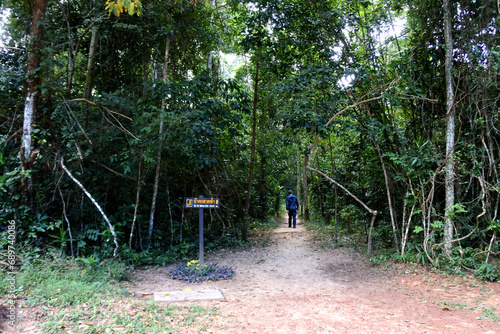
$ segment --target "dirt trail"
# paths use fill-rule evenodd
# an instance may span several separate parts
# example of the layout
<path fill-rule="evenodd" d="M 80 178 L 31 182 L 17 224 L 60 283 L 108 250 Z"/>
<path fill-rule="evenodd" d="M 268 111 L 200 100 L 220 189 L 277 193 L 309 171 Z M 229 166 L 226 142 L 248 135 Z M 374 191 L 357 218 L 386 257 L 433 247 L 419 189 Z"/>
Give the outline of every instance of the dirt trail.
<path fill-rule="evenodd" d="M 205 282 L 197 284 L 196 288 L 219 289 L 227 300 L 220 301 L 184 302 L 219 307 L 221 316 L 210 325 L 211 333 L 426 333 L 462 333 L 467 334 L 482 333 L 493 334 L 500 333 L 500 324 L 484 317 L 483 308 L 492 309 L 496 315 L 500 315 L 500 284 L 490 284 L 436 274 L 421 267 L 399 265 L 385 268 L 372 266 L 364 257 L 350 249 L 322 250 L 315 245 L 310 233 L 299 223 L 296 229 L 289 228 L 284 219 L 282 225 L 271 233 L 269 246 L 244 251 L 219 253 L 207 256 L 206 262 L 232 266 L 236 273 L 235 278 L 229 281 Z M 180 290 L 194 285 L 168 278 L 168 268 L 158 268 L 135 273 L 136 282 L 126 287 L 139 298 L 152 298 L 148 296 L 141 297 L 141 292 Z"/>

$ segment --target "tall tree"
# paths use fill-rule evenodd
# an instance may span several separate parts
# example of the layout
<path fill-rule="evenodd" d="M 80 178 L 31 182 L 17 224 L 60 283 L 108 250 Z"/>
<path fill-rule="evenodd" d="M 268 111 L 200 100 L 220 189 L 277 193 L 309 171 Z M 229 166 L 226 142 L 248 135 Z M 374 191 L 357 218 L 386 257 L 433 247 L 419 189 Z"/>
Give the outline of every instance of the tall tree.
<path fill-rule="evenodd" d="M 98 39 L 99 33 L 97 24 L 92 27 L 91 40 L 89 50 L 86 78 L 85 85 L 84 94 L 84 98 L 91 101 L 92 96 L 92 92 L 95 74 L 96 53 L 97 49 Z"/>
<path fill-rule="evenodd" d="M 21 147 L 21 161 L 22 169 L 27 172 L 31 169 L 39 151 L 33 149 L 32 136 L 33 127 L 36 121 L 37 109 L 37 104 L 40 94 L 40 86 L 42 79 L 40 67 L 41 61 L 41 48 L 44 29 L 44 25 L 43 21 L 45 17 L 47 4 L 45 0 L 33 0 L 30 14 L 31 18 L 30 22 L 28 52 L 26 71 L 27 75 L 24 108 L 23 133 Z M 34 209 L 35 190 L 32 176 L 28 175 L 23 178 L 23 183 L 22 190 L 25 200 L 27 206 Z"/>
<path fill-rule="evenodd" d="M 450 0 L 444 0 L 443 4 L 444 10 L 445 50 L 445 71 L 446 93 L 446 149 L 445 180 L 445 210 L 444 243 L 445 253 L 450 255 L 452 251 L 452 243 L 454 231 L 453 212 L 452 212 L 455 201 L 455 164 L 454 160 L 455 156 L 455 105 L 455 100 L 453 82 L 453 47 L 452 24 L 452 13 Z"/>
<path fill-rule="evenodd" d="M 254 96 L 253 100 L 252 121 L 251 144 L 250 160 L 249 169 L 248 180 L 247 195 L 245 205 L 244 215 L 243 238 L 245 241 L 247 237 L 248 225 L 248 215 L 250 207 L 252 190 L 252 185 L 254 170 L 256 147 L 256 139 L 257 117 L 258 95 L 259 71 L 259 64 L 261 63 L 257 59 L 256 65 L 254 83 Z"/>
<path fill-rule="evenodd" d="M 149 248 L 151 244 L 151 240 L 153 232 L 156 206 L 157 198 L 159 187 L 160 178 L 161 162 L 161 156 L 163 139 L 164 123 L 164 114 L 167 106 L 167 102 L 166 98 L 163 98 L 161 103 L 159 131 L 158 136 L 160 145 L 159 145 L 156 159 L 155 180 L 154 178 L 153 191 L 152 202 L 150 211 L 149 226 L 148 231 L 147 246 L 145 247 Z M 166 40 L 164 57 L 162 73 L 162 81 L 165 85 L 167 83 L 168 73 L 168 67 L 170 52 L 170 40 L 168 37 Z"/>

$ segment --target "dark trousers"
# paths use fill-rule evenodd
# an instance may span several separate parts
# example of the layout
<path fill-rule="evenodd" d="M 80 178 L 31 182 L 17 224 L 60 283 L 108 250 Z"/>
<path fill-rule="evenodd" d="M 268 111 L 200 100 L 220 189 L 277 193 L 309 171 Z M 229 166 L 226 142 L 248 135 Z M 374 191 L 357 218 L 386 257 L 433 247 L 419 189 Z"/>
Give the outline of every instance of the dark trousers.
<path fill-rule="evenodd" d="M 296 227 L 296 210 L 290 210 L 292 209 L 288 210 L 288 219 L 289 227 L 292 227 L 292 219 L 293 221 L 293 227 Z"/>

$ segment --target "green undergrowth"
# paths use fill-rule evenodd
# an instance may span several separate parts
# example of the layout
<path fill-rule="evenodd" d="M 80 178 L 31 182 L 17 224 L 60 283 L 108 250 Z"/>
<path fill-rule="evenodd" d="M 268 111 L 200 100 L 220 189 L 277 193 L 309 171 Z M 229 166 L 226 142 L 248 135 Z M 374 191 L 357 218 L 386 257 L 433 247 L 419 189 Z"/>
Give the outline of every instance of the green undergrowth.
<path fill-rule="evenodd" d="M 482 281 L 500 282 L 500 267 L 496 264 L 485 262 L 484 254 L 469 248 L 459 248 L 458 246 L 450 256 L 442 254 L 438 255 L 433 263 L 430 262 L 428 257 L 420 245 L 409 244 L 404 255 L 398 254 L 395 249 L 385 249 L 375 250 L 371 256 L 370 261 L 372 264 L 381 265 L 389 261 L 397 262 L 401 262 L 409 264 L 418 264 L 446 274 L 455 275 L 462 277 L 466 277 L 472 273 L 476 278 Z"/>
<path fill-rule="evenodd" d="M 372 252 L 370 256 L 370 262 L 375 265 L 386 265 L 387 262 L 391 262 L 411 264 L 417 264 L 449 274 L 463 277 L 472 273 L 478 279 L 483 281 L 500 282 L 500 267 L 496 264 L 500 259 L 491 257 L 490 262 L 486 262 L 485 253 L 480 250 L 469 247 L 454 247 L 452 255 L 448 255 L 436 253 L 432 263 L 419 242 L 409 242 L 406 246 L 406 251 L 404 255 L 398 254 L 395 248 L 391 246 L 392 240 L 379 234 L 374 234 L 372 240 Z M 335 228 L 334 224 L 325 224 L 323 221 L 311 220 L 302 222 L 307 229 L 313 232 L 314 239 L 319 246 L 326 249 L 334 249 L 340 247 L 346 247 L 366 253 L 367 247 L 367 241 L 366 233 L 362 231 L 354 233 L 348 233 L 345 229 L 339 228 Z"/>
<path fill-rule="evenodd" d="M 24 314 L 38 315 L 38 325 L 42 333 L 110 333 L 118 331 L 122 333 L 183 333 L 188 328 L 197 332 L 206 331 L 209 325 L 219 316 L 217 309 L 198 306 L 173 306 L 152 301 L 134 300 L 130 293 L 120 285 L 120 281 L 127 279 L 130 268 L 117 261 L 99 261 L 94 257 L 73 259 L 53 253 L 43 256 L 31 257 L 27 255 L 23 264 L 16 276 L 14 295 L 17 301 L 17 307 L 25 310 Z M 10 282 L 4 279 L 0 281 L 0 297 L 3 303 L 12 294 Z M 16 326 L 25 325 L 26 318 Z M 7 272 L 2 272 L 2 277 Z"/>
<path fill-rule="evenodd" d="M 126 278 L 128 274 L 128 269 L 123 263 L 112 261 L 106 261 L 98 262 L 94 257 L 73 259 L 54 254 L 50 252 L 48 256 L 27 257 L 15 278 L 16 296 L 22 297 L 22 306 L 66 307 L 83 303 L 87 303 L 93 300 L 103 298 L 109 298 L 119 293 L 119 289 L 116 283 Z M 10 292 L 8 282 L 3 279 L 0 283 L 0 293 L 4 295 Z"/>
<path fill-rule="evenodd" d="M 129 298 L 123 298 L 118 300 L 104 300 L 69 309 L 61 309 L 55 312 L 41 325 L 42 333 L 49 333 L 60 334 L 71 332 L 77 332 L 83 334 L 106 333 L 163 333 L 206 332 L 210 330 L 210 326 L 220 317 L 218 309 L 213 307 L 204 307 L 196 305 L 186 306 L 179 306 L 148 301 L 135 301 Z"/>
<path fill-rule="evenodd" d="M 214 231 L 210 230 L 205 230 L 205 239 L 204 250 L 206 254 L 218 251 L 243 249 L 247 249 L 253 246 L 261 246 L 267 244 L 268 240 L 267 234 L 271 230 L 279 226 L 279 218 L 269 218 L 264 220 L 250 220 L 248 228 L 248 240 L 242 240 L 242 230 L 232 227 L 228 227 L 221 230 Z M 121 260 L 128 265 L 137 267 L 154 266 L 165 266 L 169 264 L 180 262 L 187 262 L 194 258 L 197 258 L 199 253 L 199 240 L 197 235 L 196 238 L 186 239 L 179 244 L 162 248 L 163 247 L 138 252 L 127 248 L 120 253 Z"/>
<path fill-rule="evenodd" d="M 252 235 L 252 232 L 264 231 L 268 231 L 274 229 L 278 227 L 280 223 L 280 218 L 278 217 L 270 217 L 264 220 L 251 220 L 249 224 L 249 227 L 250 235 Z"/>
<path fill-rule="evenodd" d="M 364 238 L 357 233 L 347 233 L 331 224 L 326 224 L 322 221 L 310 220 L 301 222 L 305 228 L 313 233 L 313 237 L 315 241 L 321 248 L 328 249 L 333 249 L 341 247 L 351 248 L 357 251 L 366 246 L 363 244 Z"/>
<path fill-rule="evenodd" d="M 470 306 L 464 303 L 454 302 L 440 301 L 436 303 L 444 310 L 461 310 L 466 309 L 464 310 L 474 311 L 480 308 L 483 314 L 484 315 L 480 318 L 487 318 L 493 321 L 494 322 L 500 322 L 500 317 L 494 313 L 494 311 L 492 308 L 488 307 Z"/>

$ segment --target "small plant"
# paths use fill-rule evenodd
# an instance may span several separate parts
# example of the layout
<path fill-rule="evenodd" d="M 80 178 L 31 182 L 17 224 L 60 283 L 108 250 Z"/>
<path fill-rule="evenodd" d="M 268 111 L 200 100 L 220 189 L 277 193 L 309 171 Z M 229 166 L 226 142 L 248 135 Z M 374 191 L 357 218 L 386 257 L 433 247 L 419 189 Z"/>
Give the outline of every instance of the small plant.
<path fill-rule="evenodd" d="M 379 265 L 388 261 L 388 259 L 387 255 L 383 254 L 379 254 L 378 256 L 374 256 L 370 258 L 370 262 L 375 265 Z"/>
<path fill-rule="evenodd" d="M 440 301 L 436 303 L 442 307 L 446 307 L 452 309 L 464 309 L 473 310 L 476 308 L 472 307 L 471 307 L 466 304 L 457 302 Z"/>
<path fill-rule="evenodd" d="M 494 313 L 492 308 L 483 308 L 482 312 L 483 310 L 484 317 L 488 318 L 495 322 L 500 322 L 500 317 L 498 316 Z"/>
<path fill-rule="evenodd" d="M 195 274 L 199 276 L 203 276 L 207 273 L 209 266 L 206 264 L 200 264 L 198 260 L 190 260 L 186 265 L 186 269 L 187 273 L 191 274 Z"/>
<path fill-rule="evenodd" d="M 499 279 L 500 277 L 500 271 L 498 267 L 490 263 L 483 263 L 476 269 L 475 274 L 479 279 L 487 281 L 491 281 L 493 282 Z"/>
<path fill-rule="evenodd" d="M 209 328 L 219 316 L 218 308 L 210 307 L 206 308 L 201 306 L 179 306 L 159 304 L 151 300 L 147 301 L 136 301 L 127 298 L 109 299 L 96 299 L 77 306 L 51 310 L 51 313 L 40 326 L 43 333 L 59 334 L 72 333 L 88 334 L 105 333 L 122 333 L 126 334 L 143 333 L 160 333 L 213 332 Z"/>
<path fill-rule="evenodd" d="M 169 276 L 173 279 L 178 279 L 185 280 L 190 283 L 195 283 L 208 280 L 216 281 L 219 280 L 227 280 L 232 279 L 234 275 L 234 271 L 231 267 L 227 266 L 218 267 L 218 264 L 200 264 L 198 260 L 193 260 L 186 263 L 181 263 L 177 265 L 173 269 L 169 271 Z"/>

